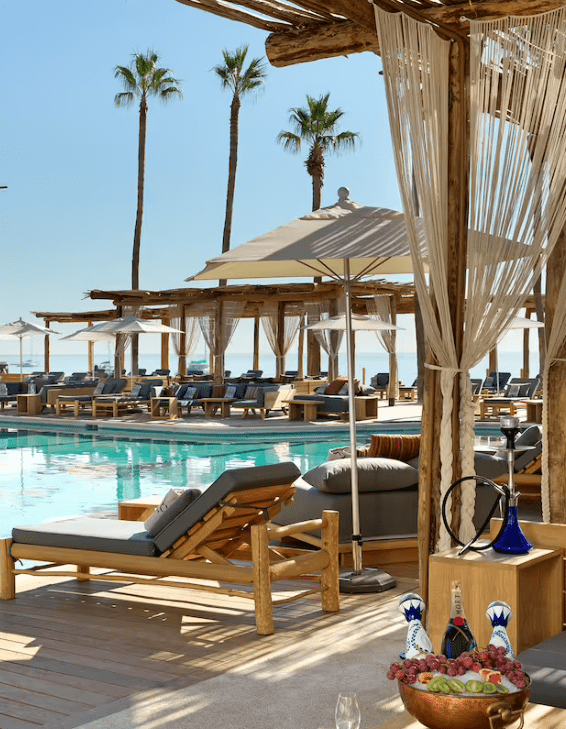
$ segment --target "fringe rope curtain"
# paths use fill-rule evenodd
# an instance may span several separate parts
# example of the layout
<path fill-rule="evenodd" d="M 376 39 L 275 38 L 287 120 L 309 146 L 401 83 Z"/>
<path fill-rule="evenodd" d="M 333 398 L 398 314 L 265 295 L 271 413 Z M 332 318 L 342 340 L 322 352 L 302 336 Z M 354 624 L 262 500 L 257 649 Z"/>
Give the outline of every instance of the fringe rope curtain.
<path fill-rule="evenodd" d="M 214 372 L 218 374 L 218 361 L 225 352 L 247 304 L 243 300 L 208 303 L 197 309 L 200 328 L 206 343 L 214 358 Z M 217 314 L 219 305 L 222 305 L 221 330 L 217 333 Z"/>
<path fill-rule="evenodd" d="M 171 334 L 174 352 L 178 356 L 191 357 L 195 350 L 200 339 L 198 322 L 196 316 L 192 315 L 192 309 L 183 305 L 171 307 L 171 326 L 176 329 L 185 330 L 185 342 L 184 351 L 181 351 L 181 333 L 175 333 Z M 184 314 L 186 308 L 186 314 Z"/>
<path fill-rule="evenodd" d="M 266 337 L 271 348 L 277 359 L 276 376 L 284 374 L 284 361 L 287 354 L 297 335 L 301 321 L 302 314 L 298 307 L 291 305 L 286 305 L 284 313 L 284 327 L 282 347 L 280 347 L 280 341 L 278 335 L 278 302 L 274 301 L 260 303 L 258 306 L 262 324 Z"/>
<path fill-rule="evenodd" d="M 422 310 L 426 339 L 441 369 L 442 404 L 440 500 L 452 481 L 452 377 L 461 373 L 462 470 L 465 475 L 473 474 L 473 415 L 469 371 L 492 349 L 519 309 L 543 267 L 566 220 L 565 159 L 566 90 L 564 86 L 564 46 L 566 10 L 562 9 L 538 16 L 470 23 L 470 133 L 469 220 L 466 299 L 462 358 L 458 363 L 451 326 L 446 279 L 447 181 L 446 177 L 448 101 L 448 42 L 441 40 L 431 28 L 401 14 L 393 15 L 375 8 L 398 176 L 411 244 L 416 288 Z M 460 537 L 466 542 L 473 534 L 474 489 L 472 484 L 462 489 Z M 424 217 L 428 246 L 429 279 L 417 250 L 414 219 L 417 201 Z M 442 524 L 438 550 L 451 546 Z"/>
<path fill-rule="evenodd" d="M 368 314 L 371 318 L 389 323 L 392 321 L 391 314 L 391 295 L 376 295 L 365 300 Z M 378 340 L 381 345 L 389 354 L 393 354 L 395 350 L 395 338 L 393 335 L 393 330 L 376 330 L 375 333 Z"/>

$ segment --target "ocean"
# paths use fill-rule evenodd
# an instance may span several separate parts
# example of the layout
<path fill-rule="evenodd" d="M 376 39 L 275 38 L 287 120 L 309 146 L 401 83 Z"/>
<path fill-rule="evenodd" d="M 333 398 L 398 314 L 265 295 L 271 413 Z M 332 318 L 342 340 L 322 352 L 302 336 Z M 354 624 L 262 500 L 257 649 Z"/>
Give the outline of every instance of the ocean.
<path fill-rule="evenodd" d="M 372 376 L 380 372 L 389 372 L 389 362 L 387 353 L 370 353 L 361 351 L 356 354 L 356 379 L 369 385 Z M 61 354 L 51 353 L 50 371 L 63 371 L 67 374 L 87 370 L 88 362 L 86 354 Z M 417 376 L 417 363 L 415 353 L 398 353 L 399 380 L 405 385 L 411 385 Z M 232 353 L 228 352 L 225 359 L 226 369 L 231 371 L 232 376 L 237 376 L 253 367 L 252 354 Z M 499 351 L 499 370 L 511 372 L 513 377 L 519 377 L 523 364 L 523 352 L 511 352 Z M 146 369 L 148 374 L 161 367 L 161 358 L 159 353 L 148 354 L 141 352 L 138 367 Z M 275 358 L 271 353 L 260 354 L 259 365 L 265 377 L 275 376 Z M 8 362 L 10 373 L 19 373 L 19 358 L 13 355 L 7 355 L 0 358 Z M 488 357 L 482 363 L 472 370 L 471 377 L 484 378 L 488 365 Z M 24 375 L 43 369 L 43 357 L 35 355 L 34 359 L 36 365 L 23 368 Z M 539 371 L 538 353 L 532 352 L 530 362 L 530 373 L 533 378 Z M 104 361 L 112 361 L 112 352 L 98 354 L 95 358 L 96 365 L 102 365 Z M 290 354 L 287 358 L 287 369 L 297 369 L 297 354 Z M 339 357 L 340 373 L 346 374 L 346 355 L 341 353 Z M 177 372 L 177 358 L 172 354 L 170 358 L 170 367 L 173 374 Z M 198 353 L 192 356 L 193 360 L 205 359 L 204 353 Z M 126 356 L 126 370 L 130 370 L 129 352 Z"/>

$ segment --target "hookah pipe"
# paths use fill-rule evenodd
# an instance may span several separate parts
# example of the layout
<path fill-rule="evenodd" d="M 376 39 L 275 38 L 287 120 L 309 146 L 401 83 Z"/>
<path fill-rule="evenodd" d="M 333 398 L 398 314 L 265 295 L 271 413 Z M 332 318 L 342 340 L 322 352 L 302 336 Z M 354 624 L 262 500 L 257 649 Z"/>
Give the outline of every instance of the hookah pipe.
<path fill-rule="evenodd" d="M 498 552 L 508 554 L 526 554 L 533 546 L 525 537 L 518 522 L 517 506 L 520 493 L 515 491 L 514 483 L 515 445 L 515 439 L 520 431 L 518 418 L 511 417 L 500 418 L 501 430 L 507 441 L 506 445 L 508 466 L 508 485 L 499 485 L 486 478 L 475 476 L 469 476 L 459 479 L 450 486 L 444 497 L 442 504 L 442 518 L 447 531 L 455 542 L 464 548 L 457 555 L 462 556 L 470 550 L 480 551 L 492 548 Z M 479 485 L 487 485 L 495 490 L 498 495 L 487 517 L 474 536 L 467 544 L 459 540 L 457 536 L 453 533 L 448 522 L 446 511 L 447 502 L 452 490 L 467 480 L 473 480 Z M 501 508 L 502 524 L 497 536 L 491 541 L 480 545 L 474 545 L 489 523 L 499 503 Z"/>

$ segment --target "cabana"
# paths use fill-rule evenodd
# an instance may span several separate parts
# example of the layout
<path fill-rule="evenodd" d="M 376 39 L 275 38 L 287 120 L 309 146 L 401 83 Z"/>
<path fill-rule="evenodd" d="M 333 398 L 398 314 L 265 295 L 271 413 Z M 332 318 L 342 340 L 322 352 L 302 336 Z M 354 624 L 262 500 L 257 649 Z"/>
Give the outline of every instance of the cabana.
<path fill-rule="evenodd" d="M 439 504 L 451 481 L 472 470 L 472 414 L 467 382 L 469 369 L 496 345 L 497 338 L 515 316 L 546 267 L 547 277 L 546 325 L 547 350 L 544 380 L 547 445 L 544 450 L 543 520 L 566 523 L 566 494 L 563 483 L 566 442 L 560 422 L 566 403 L 566 210 L 566 167 L 562 152 L 566 139 L 566 88 L 565 59 L 566 9 L 562 0 L 494 0 L 490 2 L 427 0 L 334 0 L 323 7 L 315 0 L 285 3 L 265 1 L 260 7 L 241 0 L 214 3 L 203 0 L 177 0 L 181 3 L 267 30 L 266 53 L 272 65 L 283 66 L 367 50 L 381 55 L 399 180 L 405 215 L 412 221 L 418 208 L 427 225 L 430 279 L 426 279 L 416 254 L 416 232 L 409 229 L 414 245 L 415 283 L 423 316 L 427 345 L 421 466 L 420 553 L 421 591 L 428 593 L 428 553 L 450 544 L 439 520 Z M 464 490 L 461 507 L 453 504 L 453 527 L 465 538 L 470 534 L 474 491 Z M 530 254 L 513 255 L 505 246 L 485 246 L 490 234 L 529 246 Z"/>

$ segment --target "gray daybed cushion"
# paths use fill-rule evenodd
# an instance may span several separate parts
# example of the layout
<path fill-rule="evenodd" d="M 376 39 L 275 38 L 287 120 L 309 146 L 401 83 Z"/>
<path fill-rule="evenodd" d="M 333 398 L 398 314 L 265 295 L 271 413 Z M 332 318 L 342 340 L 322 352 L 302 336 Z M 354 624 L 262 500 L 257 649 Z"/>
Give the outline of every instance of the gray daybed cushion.
<path fill-rule="evenodd" d="M 151 537 L 141 522 L 135 522 L 84 517 L 54 521 L 28 527 L 13 528 L 12 535 L 14 541 L 19 543 L 146 556 L 155 556 L 165 551 L 231 492 L 293 483 L 301 474 L 294 462 L 285 462 L 273 465 L 227 470 L 195 500 L 189 489 L 184 493 L 183 508 L 173 509 L 174 504 L 164 512 L 160 531 Z"/>
<path fill-rule="evenodd" d="M 119 553 L 141 556 L 156 556 L 158 551 L 153 541 L 144 528 L 143 522 L 136 522 L 90 517 L 78 517 L 54 521 L 27 527 L 17 527 L 12 530 L 12 538 L 19 543 L 65 548 Z"/>
<path fill-rule="evenodd" d="M 418 471 L 408 464 L 398 460 L 383 458 L 358 458 L 357 462 L 358 474 L 358 489 L 360 493 L 364 492 L 398 490 L 408 488 L 418 483 Z M 351 493 L 351 458 L 342 458 L 328 461 L 308 471 L 303 477 L 306 482 L 315 487 L 320 491 L 328 493 Z"/>
<path fill-rule="evenodd" d="M 532 681 L 530 696 L 530 702 L 566 709 L 566 630 L 556 636 L 522 653 L 518 657 Z"/>

